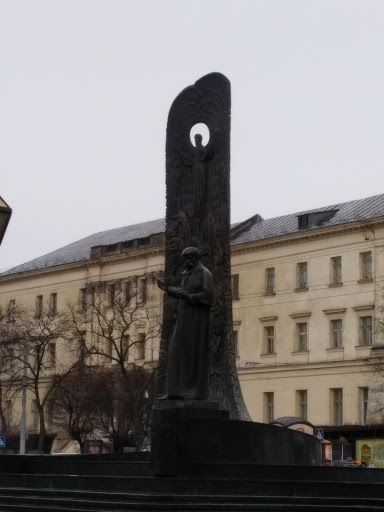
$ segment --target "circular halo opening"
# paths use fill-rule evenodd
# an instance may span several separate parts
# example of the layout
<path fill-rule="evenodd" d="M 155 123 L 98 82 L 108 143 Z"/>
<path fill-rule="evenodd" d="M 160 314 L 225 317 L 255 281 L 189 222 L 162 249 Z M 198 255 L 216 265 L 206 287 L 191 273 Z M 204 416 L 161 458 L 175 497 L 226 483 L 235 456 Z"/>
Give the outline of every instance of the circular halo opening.
<path fill-rule="evenodd" d="M 190 133 L 190 139 L 193 146 L 196 147 L 195 136 L 195 135 L 200 134 L 202 137 L 202 145 L 205 146 L 207 145 L 210 139 L 210 132 L 208 126 L 204 123 L 197 123 L 191 128 Z"/>

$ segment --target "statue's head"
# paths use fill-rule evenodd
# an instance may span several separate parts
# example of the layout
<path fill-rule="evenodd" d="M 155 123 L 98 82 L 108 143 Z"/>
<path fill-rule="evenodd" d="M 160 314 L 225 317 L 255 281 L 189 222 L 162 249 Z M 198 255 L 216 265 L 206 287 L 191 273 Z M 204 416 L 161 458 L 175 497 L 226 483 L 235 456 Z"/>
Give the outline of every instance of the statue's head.
<path fill-rule="evenodd" d="M 202 135 L 200 134 L 195 134 L 194 138 L 195 140 L 196 147 L 201 147 L 202 145 Z"/>
<path fill-rule="evenodd" d="M 184 265 L 187 269 L 191 269 L 199 262 L 200 258 L 200 253 L 198 249 L 194 247 L 189 247 L 185 249 L 184 249 L 182 253 L 182 257 Z"/>

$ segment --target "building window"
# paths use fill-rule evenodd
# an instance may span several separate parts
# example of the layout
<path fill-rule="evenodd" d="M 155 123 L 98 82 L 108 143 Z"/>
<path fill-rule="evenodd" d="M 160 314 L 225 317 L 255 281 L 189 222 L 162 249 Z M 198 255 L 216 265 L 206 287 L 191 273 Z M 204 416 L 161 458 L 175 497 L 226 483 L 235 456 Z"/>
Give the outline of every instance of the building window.
<path fill-rule="evenodd" d="M 124 361 L 128 361 L 129 354 L 129 350 L 130 340 L 129 335 L 126 335 L 122 337 L 122 357 Z"/>
<path fill-rule="evenodd" d="M 299 390 L 297 391 L 296 392 L 297 414 L 301 419 L 307 420 L 307 390 Z"/>
<path fill-rule="evenodd" d="M 272 422 L 274 419 L 274 393 L 272 392 L 267 392 L 265 393 L 264 394 L 264 420 L 267 424 L 268 423 Z"/>
<path fill-rule="evenodd" d="M 80 333 L 80 337 L 78 340 L 78 353 L 79 361 L 84 363 L 87 354 L 86 339 L 86 333 L 87 332 L 83 331 Z"/>
<path fill-rule="evenodd" d="M 48 367 L 55 367 L 56 365 L 56 343 L 52 342 L 54 343 L 49 343 L 47 349 L 48 347 L 47 354 L 47 363 Z"/>
<path fill-rule="evenodd" d="M 342 265 L 341 256 L 337 256 L 339 257 L 332 257 L 331 260 L 331 284 L 342 284 Z"/>
<path fill-rule="evenodd" d="M 297 268 L 297 285 L 298 289 L 307 289 L 308 287 L 308 271 L 307 262 L 301 262 L 303 263 L 298 263 Z"/>
<path fill-rule="evenodd" d="M 138 336 L 138 340 L 136 344 L 136 355 L 135 359 L 138 360 L 144 360 L 145 358 L 145 343 L 146 345 L 145 338 L 145 334 L 143 333 L 139 333 Z"/>
<path fill-rule="evenodd" d="M 108 284 L 107 289 L 107 301 L 109 306 L 112 307 L 115 305 L 116 291 L 116 287 L 114 283 L 110 283 L 112 284 Z"/>
<path fill-rule="evenodd" d="M 6 423 L 6 430 L 10 430 L 10 428 L 12 424 L 12 401 L 10 400 L 6 400 L 5 403 L 4 412 L 4 416 Z"/>
<path fill-rule="evenodd" d="M 360 317 L 360 345 L 364 346 L 368 346 L 372 345 L 372 316 L 362 316 L 364 317 Z"/>
<path fill-rule="evenodd" d="M 40 423 L 40 419 L 37 407 L 37 403 L 36 399 L 32 399 L 34 400 L 31 400 L 31 408 L 32 426 L 32 430 L 34 431 L 38 431 Z"/>
<path fill-rule="evenodd" d="M 50 430 L 53 426 L 54 412 L 54 401 L 55 400 L 51 399 L 47 401 L 45 408 L 45 413 L 47 425 L 46 425 Z"/>
<path fill-rule="evenodd" d="M 129 305 L 131 300 L 133 296 L 133 285 L 132 281 L 128 281 L 124 283 L 124 296 L 125 304 L 128 305 Z"/>
<path fill-rule="evenodd" d="M 305 323 L 298 323 L 297 326 L 298 348 L 298 351 L 302 352 L 308 350 L 308 325 L 305 321 Z"/>
<path fill-rule="evenodd" d="M 265 326 L 264 329 L 264 354 L 274 354 L 275 352 L 275 330 L 274 326 Z"/>
<path fill-rule="evenodd" d="M 111 363 L 114 352 L 114 341 L 110 339 L 108 339 L 107 341 L 106 339 L 106 344 L 105 359 L 107 363 Z"/>
<path fill-rule="evenodd" d="M 331 320 L 331 348 L 341 348 L 342 346 L 342 322 L 341 318 L 336 320 Z"/>
<path fill-rule="evenodd" d="M 150 245 L 150 237 L 144 237 L 146 238 L 142 238 L 138 240 L 138 243 L 139 247 L 142 247 Z"/>
<path fill-rule="evenodd" d="M 298 218 L 298 228 L 300 229 L 304 229 L 309 227 L 309 215 L 307 214 L 303 214 L 305 215 L 299 215 Z"/>
<path fill-rule="evenodd" d="M 56 315 L 57 313 L 57 293 L 51 293 L 50 296 L 49 311 L 51 315 Z"/>
<path fill-rule="evenodd" d="M 235 357 L 236 359 L 239 358 L 239 354 L 238 337 L 238 331 L 236 330 L 235 329 L 232 333 L 233 340 L 233 344 Z"/>
<path fill-rule="evenodd" d="M 275 269 L 273 268 L 268 268 L 267 270 L 266 268 L 265 281 L 266 279 L 265 288 L 265 293 L 269 295 L 271 295 L 275 294 Z"/>
<path fill-rule="evenodd" d="M 112 245 L 107 245 L 105 249 L 105 252 L 108 253 L 112 253 L 117 251 L 118 247 L 118 245 L 116 244 L 110 244 Z"/>
<path fill-rule="evenodd" d="M 4 354 L 4 368 L 3 368 L 5 372 L 13 370 L 15 365 L 15 351 L 14 347 L 10 346 L 9 346 Z"/>
<path fill-rule="evenodd" d="M 14 299 L 10 299 L 12 300 L 9 300 L 7 312 L 8 312 L 8 321 L 13 323 L 14 321 L 15 323 L 16 305 L 16 300 Z"/>
<path fill-rule="evenodd" d="M 361 279 L 364 280 L 371 280 L 372 278 L 372 252 L 365 252 L 360 254 Z"/>
<path fill-rule="evenodd" d="M 143 303 L 146 303 L 148 298 L 147 287 L 147 279 L 145 278 L 143 278 L 139 280 L 139 292 L 140 298 Z"/>
<path fill-rule="evenodd" d="M 338 425 L 342 425 L 343 418 L 342 415 L 342 408 L 343 404 L 342 397 L 342 391 L 341 387 L 336 389 L 332 389 L 331 391 L 332 407 L 332 421 L 333 425 L 337 426 Z"/>
<path fill-rule="evenodd" d="M 238 300 L 239 298 L 239 274 L 236 274 L 231 276 L 231 281 L 232 295 L 232 299 L 234 300 Z"/>
<path fill-rule="evenodd" d="M 134 248 L 134 242 L 133 240 L 131 241 L 127 241 L 122 243 L 121 246 L 122 250 L 125 251 L 129 250 Z"/>
<path fill-rule="evenodd" d="M 80 308 L 82 311 L 86 311 L 87 309 L 87 292 L 85 288 L 81 289 L 80 290 Z"/>
<path fill-rule="evenodd" d="M 43 295 L 39 295 L 37 296 L 36 296 L 35 315 L 37 318 L 41 318 L 43 311 Z"/>
<path fill-rule="evenodd" d="M 361 425 L 365 425 L 367 424 L 368 404 L 369 388 L 367 387 L 363 387 L 359 388 L 359 417 L 360 423 Z"/>
<path fill-rule="evenodd" d="M 93 285 L 90 289 L 91 298 L 91 302 L 92 306 L 95 306 L 96 302 L 96 287 L 94 286 Z"/>

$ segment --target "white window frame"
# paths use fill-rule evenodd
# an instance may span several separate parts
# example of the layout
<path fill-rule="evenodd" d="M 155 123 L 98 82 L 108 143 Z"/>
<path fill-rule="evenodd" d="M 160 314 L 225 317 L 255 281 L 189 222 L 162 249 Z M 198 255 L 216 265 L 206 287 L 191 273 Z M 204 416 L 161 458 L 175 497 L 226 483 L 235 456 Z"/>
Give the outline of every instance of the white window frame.
<path fill-rule="evenodd" d="M 137 336 L 137 340 L 135 349 L 135 360 L 139 361 L 143 361 L 145 360 L 146 352 L 146 338 L 145 333 L 138 333 Z"/>
<path fill-rule="evenodd" d="M 263 354 L 266 355 L 271 355 L 275 354 L 276 350 L 276 346 L 275 345 L 276 341 L 275 332 L 275 325 L 265 325 L 263 329 L 264 339 L 264 347 Z"/>
<path fill-rule="evenodd" d="M 275 267 L 271 267 L 266 269 L 265 274 L 265 294 L 268 295 L 274 295 L 275 293 Z"/>
<path fill-rule="evenodd" d="M 336 285 L 341 285 L 342 283 L 342 257 L 340 256 L 334 256 L 336 257 L 331 257 L 331 284 Z"/>
<path fill-rule="evenodd" d="M 361 315 L 359 318 L 359 342 L 360 346 L 373 346 L 373 315 Z M 366 323 L 369 325 L 364 325 Z"/>
<path fill-rule="evenodd" d="M 372 258 L 372 251 L 366 251 L 360 253 L 360 278 L 363 282 L 364 281 L 372 280 L 373 273 Z"/>
<path fill-rule="evenodd" d="M 307 352 L 308 350 L 308 322 L 297 322 L 296 326 L 297 332 L 297 351 L 300 352 Z M 304 342 L 303 344 L 303 340 L 305 340 Z M 305 325 L 305 330 L 304 328 Z"/>
<path fill-rule="evenodd" d="M 368 412 L 369 396 L 369 387 L 360 387 L 359 390 L 359 420 L 361 425 L 367 425 Z"/>
<path fill-rule="evenodd" d="M 306 262 L 301 262 L 297 263 L 297 288 L 300 290 L 304 290 L 308 289 L 308 263 Z"/>
<path fill-rule="evenodd" d="M 339 426 L 343 424 L 343 388 L 331 388 L 332 410 L 332 420 L 331 424 L 335 426 Z"/>
<path fill-rule="evenodd" d="M 296 391 L 297 409 L 297 413 L 298 417 L 303 418 L 301 419 L 307 420 L 308 414 L 308 394 L 307 390 L 298 390 Z"/>
<path fill-rule="evenodd" d="M 331 348 L 342 348 L 343 346 L 343 322 L 341 318 L 330 319 L 331 344 Z M 335 326 L 336 322 L 340 322 L 340 327 Z"/>
<path fill-rule="evenodd" d="M 265 423 L 271 423 L 274 419 L 274 393 L 272 392 L 264 392 L 264 417 Z"/>

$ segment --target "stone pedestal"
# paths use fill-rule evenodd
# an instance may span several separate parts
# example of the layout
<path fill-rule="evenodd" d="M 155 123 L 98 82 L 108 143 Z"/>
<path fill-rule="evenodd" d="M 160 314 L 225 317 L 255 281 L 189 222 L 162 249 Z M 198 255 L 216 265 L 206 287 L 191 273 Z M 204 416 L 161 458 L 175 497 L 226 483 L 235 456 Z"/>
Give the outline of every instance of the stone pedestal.
<path fill-rule="evenodd" d="M 228 419 L 229 415 L 227 411 L 222 411 L 218 409 L 218 403 L 216 402 L 193 400 L 184 399 L 186 400 L 158 400 L 152 410 L 151 421 L 151 455 L 154 468 L 154 474 L 160 476 L 169 476 L 180 475 L 188 473 L 188 469 L 191 461 L 191 454 L 194 450 L 194 443 L 190 437 L 186 433 L 185 426 L 189 424 L 193 420 L 200 422 L 206 420 L 223 420 Z"/>
<path fill-rule="evenodd" d="M 188 476 L 195 474 L 196 464 L 209 464 L 224 465 L 228 464 L 299 465 L 315 466 L 321 464 L 321 445 L 318 439 L 311 435 L 278 426 L 246 421 L 230 420 L 228 412 L 219 410 L 216 402 L 184 400 L 167 400 L 156 402 L 152 412 L 151 436 L 152 434 L 151 455 L 155 476 Z"/>

